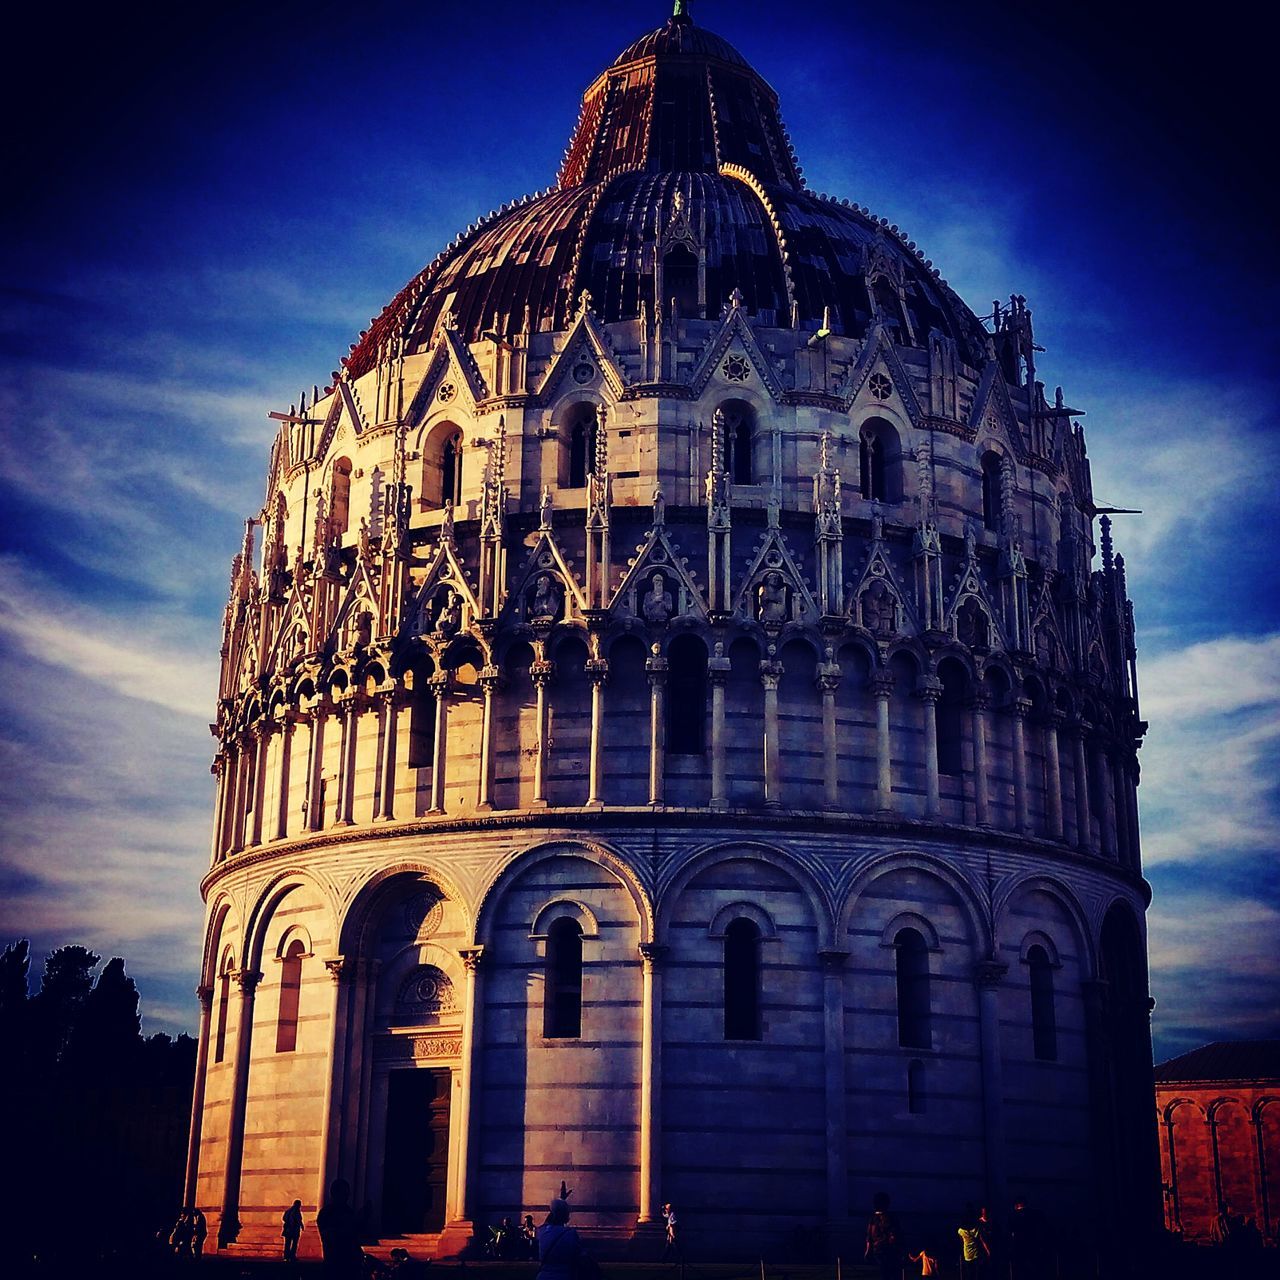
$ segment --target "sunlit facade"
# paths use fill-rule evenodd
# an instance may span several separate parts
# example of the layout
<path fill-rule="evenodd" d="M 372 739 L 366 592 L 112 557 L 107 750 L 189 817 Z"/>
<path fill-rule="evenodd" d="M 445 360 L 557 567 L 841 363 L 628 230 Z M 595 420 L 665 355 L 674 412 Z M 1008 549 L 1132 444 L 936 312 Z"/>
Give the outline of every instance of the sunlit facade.
<path fill-rule="evenodd" d="M 1031 313 L 1020 296 L 979 320 L 896 226 L 806 187 L 770 88 L 737 52 L 678 7 L 675 18 L 628 48 L 589 88 L 556 184 L 471 225 L 387 306 L 326 385 L 280 416 L 262 511 L 248 523 L 225 617 L 199 1063 L 187 1191 L 227 1246 L 274 1248 L 284 1207 L 301 1197 L 308 1220 L 331 1180 L 346 1179 L 376 1234 L 452 1253 L 483 1223 L 542 1210 L 563 1177 L 574 1190 L 575 1225 L 618 1247 L 648 1248 L 663 1200 L 679 1204 L 691 1244 L 740 1252 L 792 1238 L 855 1239 L 877 1189 L 919 1221 L 947 1221 L 965 1199 L 1003 1205 L 1013 1190 L 1080 1222 L 1157 1221 L 1159 1207 L 1137 804 L 1139 719 L 1131 610 L 1105 522 L 1099 544 L 1083 434 L 1072 410 L 1037 382 Z"/>

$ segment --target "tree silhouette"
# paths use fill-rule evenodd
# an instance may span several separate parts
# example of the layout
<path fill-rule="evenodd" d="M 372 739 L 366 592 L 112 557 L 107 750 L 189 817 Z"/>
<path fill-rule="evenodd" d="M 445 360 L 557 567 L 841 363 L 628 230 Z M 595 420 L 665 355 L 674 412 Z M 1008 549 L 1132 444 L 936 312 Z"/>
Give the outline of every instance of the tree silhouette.
<path fill-rule="evenodd" d="M 123 958 L 115 956 L 104 966 L 93 987 L 82 1002 L 70 1034 L 63 1065 L 72 1075 L 91 1076 L 99 1082 L 122 1079 L 136 1069 L 143 1041 L 140 1034 L 139 994 L 133 980 L 125 974 Z"/>
<path fill-rule="evenodd" d="M 63 1061 L 82 1005 L 92 988 L 92 973 L 101 957 L 80 945 L 67 945 L 54 950 L 47 958 L 40 989 L 30 1004 L 33 1065 L 39 1073 L 53 1073 Z"/>

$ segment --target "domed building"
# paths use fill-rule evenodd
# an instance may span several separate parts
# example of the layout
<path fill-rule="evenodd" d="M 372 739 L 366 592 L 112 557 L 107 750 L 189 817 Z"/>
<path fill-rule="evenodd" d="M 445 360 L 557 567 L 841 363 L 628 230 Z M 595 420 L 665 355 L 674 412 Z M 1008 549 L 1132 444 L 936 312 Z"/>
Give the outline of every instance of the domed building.
<path fill-rule="evenodd" d="M 589 87 L 556 184 L 471 225 L 390 302 L 325 386 L 278 418 L 262 510 L 248 522 L 225 613 L 197 1082 L 186 1190 L 225 1247 L 275 1249 L 282 1210 L 300 1198 L 308 1224 L 332 1181 L 345 1180 L 375 1234 L 445 1255 L 506 1215 L 541 1214 L 562 1179 L 572 1188 L 576 1225 L 606 1248 L 648 1248 L 664 1200 L 677 1204 L 691 1246 L 729 1255 L 802 1240 L 858 1240 L 873 1193 L 886 1189 L 909 1222 L 948 1224 L 966 1199 L 1003 1207 L 1013 1192 L 1087 1229 L 1160 1220 L 1136 787 L 1140 736 L 1131 609 L 1104 515 L 1100 543 L 1079 412 L 1044 396 L 1024 298 L 977 318 L 896 225 L 806 187 L 769 85 L 727 42 L 695 25 L 682 2 L 669 22 L 628 47 Z"/>

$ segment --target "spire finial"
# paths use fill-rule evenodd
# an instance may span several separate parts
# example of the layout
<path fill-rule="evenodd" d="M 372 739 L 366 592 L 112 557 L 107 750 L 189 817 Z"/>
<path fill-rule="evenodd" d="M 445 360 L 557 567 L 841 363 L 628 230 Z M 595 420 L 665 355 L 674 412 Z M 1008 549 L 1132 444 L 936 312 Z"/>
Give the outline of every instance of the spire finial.
<path fill-rule="evenodd" d="M 689 0 L 674 0 L 674 5 L 672 17 L 672 21 L 678 23 L 687 23 L 692 25 L 692 19 L 689 9 Z"/>

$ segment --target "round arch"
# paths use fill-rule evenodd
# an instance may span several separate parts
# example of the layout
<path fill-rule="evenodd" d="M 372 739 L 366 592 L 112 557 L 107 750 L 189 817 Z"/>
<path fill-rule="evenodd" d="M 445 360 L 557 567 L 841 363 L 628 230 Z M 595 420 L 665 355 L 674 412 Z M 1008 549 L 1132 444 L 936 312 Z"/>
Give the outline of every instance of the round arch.
<path fill-rule="evenodd" d="M 334 897 L 330 886 L 308 869 L 295 867 L 281 871 L 269 880 L 260 892 L 248 918 L 246 926 L 245 967 L 257 970 L 260 966 L 267 929 L 278 906 L 295 888 L 310 887 L 315 891 L 328 915 L 328 922 L 332 928 L 335 923 Z"/>
<path fill-rule="evenodd" d="M 466 932 L 470 935 L 474 917 L 465 898 L 455 882 L 436 867 L 421 860 L 404 860 L 373 871 L 354 893 L 338 921 L 336 932 L 340 956 L 362 952 L 367 941 L 366 935 L 371 921 L 376 918 L 384 895 L 395 881 L 414 876 L 426 878 L 438 887 L 446 898 L 457 905 L 462 913 Z"/>
<path fill-rule="evenodd" d="M 1067 885 L 1053 877 L 1037 872 L 1030 872 L 1006 881 L 999 886 L 993 900 L 993 914 L 996 940 L 1000 938 L 1015 901 L 1020 894 L 1028 892 L 1042 892 L 1056 901 L 1066 912 L 1072 923 L 1084 978 L 1091 979 L 1099 976 L 1096 951 L 1084 909 Z M 1057 960 L 1056 947 L 1051 957 Z"/>

